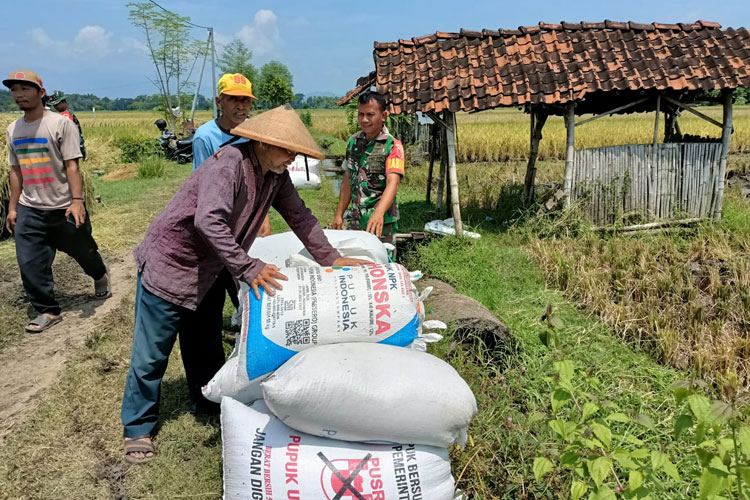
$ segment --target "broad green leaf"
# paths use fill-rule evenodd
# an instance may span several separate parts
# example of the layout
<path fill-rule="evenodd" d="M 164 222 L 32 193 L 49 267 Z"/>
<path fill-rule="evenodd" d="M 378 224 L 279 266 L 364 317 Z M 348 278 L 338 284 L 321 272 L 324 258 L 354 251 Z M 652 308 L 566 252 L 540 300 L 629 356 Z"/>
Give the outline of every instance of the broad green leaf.
<path fill-rule="evenodd" d="M 746 458 L 750 458 L 750 427 L 746 426 L 742 426 L 739 430 L 738 435 L 738 440 L 740 447 L 740 449 Z"/>
<path fill-rule="evenodd" d="M 700 423 L 696 426 L 695 433 L 695 442 L 698 443 L 702 442 L 705 438 L 706 433 L 708 427 L 706 423 Z"/>
<path fill-rule="evenodd" d="M 722 461 L 719 457 L 715 457 L 710 460 L 709 467 L 715 469 L 719 472 L 720 476 L 723 473 L 727 477 L 730 473 L 727 467 Z"/>
<path fill-rule="evenodd" d="M 604 418 L 609 422 L 614 422 L 629 423 L 631 419 L 625 414 L 620 412 L 619 412 L 608 415 L 608 416 Z"/>
<path fill-rule="evenodd" d="M 667 458 L 663 465 L 663 469 L 665 473 L 673 479 L 679 482 L 680 478 L 679 473 L 675 465 Z"/>
<path fill-rule="evenodd" d="M 715 456 L 716 455 L 712 452 L 703 448 L 696 448 L 695 451 L 700 463 L 702 467 L 706 467 Z"/>
<path fill-rule="evenodd" d="M 597 500 L 616 500 L 616 495 L 607 485 L 603 485 L 599 487 L 597 492 L 594 498 Z"/>
<path fill-rule="evenodd" d="M 551 396 L 551 404 L 553 412 L 555 413 L 568 402 L 572 399 L 570 392 L 559 388 L 553 392 Z"/>
<path fill-rule="evenodd" d="M 582 482 L 574 480 L 571 484 L 571 500 L 578 500 L 584 496 L 588 488 L 586 484 Z"/>
<path fill-rule="evenodd" d="M 599 407 L 595 404 L 591 402 L 586 402 L 583 407 L 582 410 L 581 422 L 584 422 L 590 417 L 599 411 Z"/>
<path fill-rule="evenodd" d="M 631 470 L 629 474 L 628 485 L 628 491 L 634 492 L 638 489 L 643 485 L 643 476 L 641 472 L 637 470 Z"/>
<path fill-rule="evenodd" d="M 699 500 L 706 500 L 723 492 L 728 487 L 728 481 L 725 476 L 718 474 L 715 469 L 708 467 L 704 468 L 699 481 Z"/>
<path fill-rule="evenodd" d="M 574 376 L 575 366 L 572 360 L 562 360 L 564 361 L 555 362 L 553 365 L 555 370 L 558 374 L 561 381 L 565 381 L 570 382 Z"/>
<path fill-rule="evenodd" d="M 674 428 L 674 437 L 677 438 L 687 429 L 691 428 L 693 425 L 693 418 L 689 415 L 680 415 L 675 419 Z"/>
<path fill-rule="evenodd" d="M 612 464 L 610 459 L 603 457 L 599 457 L 589 463 L 589 472 L 597 487 L 600 488 L 604 480 L 610 473 Z"/>
<path fill-rule="evenodd" d="M 639 465 L 631 459 L 631 455 L 625 449 L 619 448 L 614 453 L 613 451 L 612 456 L 617 463 L 623 468 L 630 470 L 638 469 Z"/>
<path fill-rule="evenodd" d="M 648 415 L 644 414 L 640 414 L 635 418 L 635 422 L 651 430 L 655 429 L 654 428 L 654 425 L 652 420 Z"/>
<path fill-rule="evenodd" d="M 674 396 L 676 401 L 676 405 L 679 406 L 687 397 L 691 395 L 692 392 L 687 388 L 681 387 L 677 387 L 679 388 L 674 389 Z"/>
<path fill-rule="evenodd" d="M 750 467 L 741 467 L 740 469 L 740 473 L 743 481 L 744 481 L 745 485 L 750 485 Z"/>
<path fill-rule="evenodd" d="M 550 346 L 550 335 L 548 330 L 543 330 L 541 331 L 540 331 L 538 336 L 540 341 L 545 347 L 549 348 Z"/>
<path fill-rule="evenodd" d="M 687 397 L 687 401 L 690 408 L 698 423 L 710 425 L 709 418 L 709 414 L 711 406 L 711 401 L 706 397 L 699 394 L 694 394 Z"/>
<path fill-rule="evenodd" d="M 644 459 L 648 457 L 649 457 L 649 453 L 648 449 L 644 448 L 640 448 L 635 450 L 630 453 L 631 458 L 638 459 Z"/>
<path fill-rule="evenodd" d="M 554 467 L 551 461 L 544 457 L 538 457 L 534 459 L 533 466 L 533 471 L 536 481 L 539 481 L 543 476 L 552 471 Z"/>
<path fill-rule="evenodd" d="M 735 415 L 731 405 L 721 401 L 713 401 L 709 409 L 708 416 L 708 422 L 710 426 L 723 425 Z"/>
<path fill-rule="evenodd" d="M 651 454 L 651 459 L 652 467 L 656 472 L 663 467 L 668 458 L 666 454 L 658 450 L 653 450 Z"/>
<path fill-rule="evenodd" d="M 591 426 L 595 436 L 604 444 L 604 448 L 608 450 L 611 446 L 611 432 L 608 427 L 597 422 L 593 422 Z"/>
<path fill-rule="evenodd" d="M 549 422 L 549 426 L 566 441 L 570 441 L 576 429 L 576 425 L 572 422 L 569 422 L 559 419 Z"/>
<path fill-rule="evenodd" d="M 731 459 L 728 455 L 733 455 L 734 451 L 734 443 L 733 439 L 728 438 L 724 438 L 719 441 L 718 449 L 720 458 L 727 464 Z"/>
<path fill-rule="evenodd" d="M 560 464 L 564 466 L 568 466 L 573 467 L 580 462 L 581 457 L 578 453 L 572 452 L 566 452 L 561 455 L 560 460 Z"/>
<path fill-rule="evenodd" d="M 556 316 L 552 316 L 550 317 L 549 318 L 549 322 L 552 327 L 556 329 L 560 329 L 563 328 L 564 324 L 562 320 L 558 317 Z"/>

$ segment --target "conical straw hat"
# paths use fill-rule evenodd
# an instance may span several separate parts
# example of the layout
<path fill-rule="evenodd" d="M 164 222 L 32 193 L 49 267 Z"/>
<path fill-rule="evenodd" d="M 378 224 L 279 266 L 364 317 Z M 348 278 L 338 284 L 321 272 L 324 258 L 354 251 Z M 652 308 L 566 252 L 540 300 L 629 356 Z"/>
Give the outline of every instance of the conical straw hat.
<path fill-rule="evenodd" d="M 291 106 L 284 105 L 262 113 L 247 120 L 230 131 L 231 134 L 283 148 L 321 160 L 325 158 L 314 139 Z"/>

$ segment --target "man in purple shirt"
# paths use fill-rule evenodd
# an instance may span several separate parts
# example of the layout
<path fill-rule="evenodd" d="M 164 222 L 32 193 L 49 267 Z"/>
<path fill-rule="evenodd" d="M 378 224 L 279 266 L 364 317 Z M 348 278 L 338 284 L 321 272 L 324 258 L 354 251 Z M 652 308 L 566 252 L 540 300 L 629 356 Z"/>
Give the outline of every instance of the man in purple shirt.
<path fill-rule="evenodd" d="M 157 423 L 160 387 L 171 350 L 179 332 L 181 349 L 191 401 L 197 411 L 216 412 L 216 405 L 202 398 L 201 389 L 224 363 L 223 347 L 215 329 L 221 329 L 224 292 L 223 282 L 215 280 L 224 267 L 236 280 L 248 283 L 258 298 L 260 288 L 272 296 L 286 278 L 277 267 L 251 257 L 247 253 L 271 205 L 279 212 L 320 265 L 361 265 L 366 261 L 344 258 L 330 245 L 318 221 L 300 198 L 286 170 L 297 154 L 323 158 L 314 140 L 291 107 L 279 107 L 248 120 L 232 130 L 233 134 L 248 138 L 249 142 L 224 147 L 208 158 L 186 181 L 174 197 L 152 223 L 143 241 L 134 251 L 138 272 L 133 346 L 121 413 L 124 428 L 125 458 L 135 464 L 149 460 L 155 454 L 151 438 Z"/>

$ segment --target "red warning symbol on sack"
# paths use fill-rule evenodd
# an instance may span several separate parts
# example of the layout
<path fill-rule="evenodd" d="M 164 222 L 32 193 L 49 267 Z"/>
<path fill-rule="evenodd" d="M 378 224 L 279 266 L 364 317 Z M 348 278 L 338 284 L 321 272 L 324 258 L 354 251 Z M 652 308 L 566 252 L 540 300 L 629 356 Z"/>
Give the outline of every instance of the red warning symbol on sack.
<path fill-rule="evenodd" d="M 340 459 L 328 460 L 322 452 L 317 454 L 325 464 L 321 471 L 321 486 L 327 500 L 385 500 L 379 465 L 379 459 L 374 458 L 369 454 L 361 459 Z"/>

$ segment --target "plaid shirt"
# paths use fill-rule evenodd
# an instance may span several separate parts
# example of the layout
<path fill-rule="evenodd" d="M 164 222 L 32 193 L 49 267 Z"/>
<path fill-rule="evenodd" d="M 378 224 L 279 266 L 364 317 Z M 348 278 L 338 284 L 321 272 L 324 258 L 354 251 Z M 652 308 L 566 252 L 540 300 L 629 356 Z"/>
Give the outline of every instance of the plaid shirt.
<path fill-rule="evenodd" d="M 169 203 L 151 224 L 142 243 L 133 252 L 144 287 L 156 295 L 174 304 L 194 310 L 214 283 L 217 276 L 224 266 L 238 280 L 250 283 L 266 264 L 262 260 L 249 257 L 247 253 L 271 205 L 280 213 L 314 258 L 322 265 L 331 265 L 340 255 L 329 243 L 318 221 L 300 198 L 287 172 L 280 175 L 269 172 L 265 176 L 251 146 L 253 142 L 226 146 L 207 159 L 187 180 Z M 243 237 L 240 233 L 246 226 L 247 230 Z"/>

